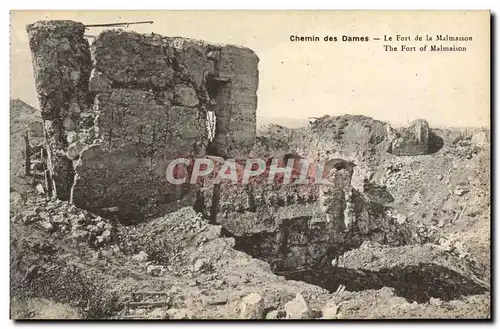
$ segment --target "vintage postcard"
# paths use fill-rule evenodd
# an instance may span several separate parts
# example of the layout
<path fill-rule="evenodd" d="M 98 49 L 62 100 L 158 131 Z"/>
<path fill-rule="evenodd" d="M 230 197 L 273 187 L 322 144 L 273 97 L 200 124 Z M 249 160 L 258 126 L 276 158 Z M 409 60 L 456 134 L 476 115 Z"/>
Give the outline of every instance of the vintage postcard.
<path fill-rule="evenodd" d="M 12 11 L 10 50 L 10 315 L 12 319 L 84 319 L 131 320 L 253 319 L 270 320 L 307 319 L 491 319 L 490 169 L 490 11 Z"/>

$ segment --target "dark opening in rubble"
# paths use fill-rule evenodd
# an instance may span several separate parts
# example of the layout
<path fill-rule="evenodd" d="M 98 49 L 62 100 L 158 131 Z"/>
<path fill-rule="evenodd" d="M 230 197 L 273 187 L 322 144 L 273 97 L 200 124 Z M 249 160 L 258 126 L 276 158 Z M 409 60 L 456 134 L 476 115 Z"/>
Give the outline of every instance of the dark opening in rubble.
<path fill-rule="evenodd" d="M 307 229 L 308 218 L 301 220 L 285 221 L 278 232 L 265 232 L 244 236 L 231 235 L 236 240 L 235 248 L 269 263 L 274 273 L 290 280 L 301 281 L 321 287 L 335 293 L 340 285 L 344 285 L 348 291 L 359 291 L 371 289 L 377 290 L 386 287 L 394 288 L 395 294 L 406 299 L 410 302 L 426 303 L 433 297 L 446 301 L 458 299 L 462 296 L 481 294 L 489 290 L 483 284 L 454 269 L 435 263 L 425 263 L 396 265 L 378 270 L 356 269 L 341 267 L 332 267 L 331 261 L 348 251 L 359 247 L 363 239 L 352 237 L 341 241 L 337 244 L 329 244 L 323 248 L 318 244 L 322 253 L 316 256 L 310 251 L 316 249 L 309 243 L 305 242 L 293 250 L 285 242 L 292 236 L 296 237 Z M 403 244 L 410 242 L 410 237 L 405 236 Z M 376 236 L 371 236 L 370 240 L 375 240 Z M 388 242 L 381 240 L 384 244 Z"/>
<path fill-rule="evenodd" d="M 485 293 L 487 289 L 472 280 L 449 268 L 435 264 L 421 264 L 418 266 L 414 265 L 410 266 L 389 268 L 378 271 L 348 269 L 344 268 L 326 269 L 319 269 L 304 271 L 290 272 L 284 275 L 287 279 L 302 281 L 322 287 L 334 293 L 340 285 L 344 285 L 348 291 L 360 291 L 370 289 L 380 289 L 384 287 L 394 287 L 396 295 L 404 298 L 411 302 L 426 303 L 432 297 L 447 301 L 458 299 L 463 296 Z"/>
<path fill-rule="evenodd" d="M 432 154 L 437 152 L 444 146 L 444 142 L 443 139 L 432 131 L 430 131 L 429 134 L 429 143 L 428 150 L 429 154 Z"/>

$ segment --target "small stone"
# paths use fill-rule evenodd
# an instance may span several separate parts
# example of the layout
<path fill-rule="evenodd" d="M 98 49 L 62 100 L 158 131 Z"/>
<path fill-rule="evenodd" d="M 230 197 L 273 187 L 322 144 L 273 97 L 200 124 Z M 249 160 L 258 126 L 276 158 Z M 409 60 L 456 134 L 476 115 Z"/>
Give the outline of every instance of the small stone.
<path fill-rule="evenodd" d="M 284 309 L 286 313 L 286 319 L 307 319 L 311 317 L 311 312 L 308 305 L 301 294 L 297 292 L 295 299 L 285 304 Z"/>
<path fill-rule="evenodd" d="M 402 214 L 397 214 L 396 219 L 397 223 L 400 225 L 401 225 L 405 224 L 407 220 L 407 216 L 406 216 Z"/>
<path fill-rule="evenodd" d="M 81 241 L 82 240 L 88 235 L 88 232 L 84 231 L 74 231 L 73 230 L 72 235 L 73 238 Z"/>
<path fill-rule="evenodd" d="M 141 262 L 145 262 L 147 260 L 148 256 L 146 252 L 142 251 L 141 251 L 136 255 L 132 256 L 132 258 L 134 261 Z"/>
<path fill-rule="evenodd" d="M 39 218 L 36 212 L 31 210 L 30 210 L 23 212 L 23 221 L 25 224 L 29 224 L 34 222 L 35 221 Z"/>
<path fill-rule="evenodd" d="M 33 160 L 31 162 L 30 169 L 33 171 L 42 171 L 44 166 L 42 162 L 41 161 Z"/>
<path fill-rule="evenodd" d="M 45 194 L 45 191 L 42 185 L 41 184 L 37 184 L 36 187 L 37 192 L 41 194 Z"/>
<path fill-rule="evenodd" d="M 68 117 L 63 120 L 63 127 L 64 127 L 66 131 L 75 130 L 76 126 L 75 127 L 75 122 L 70 118 Z"/>
<path fill-rule="evenodd" d="M 440 182 L 443 178 L 443 175 L 439 174 L 437 177 L 437 178 Z"/>
<path fill-rule="evenodd" d="M 223 285 L 225 283 L 224 280 L 218 280 L 214 282 L 214 288 L 216 289 L 220 289 Z"/>
<path fill-rule="evenodd" d="M 204 268 L 207 264 L 206 260 L 204 259 L 197 259 L 194 264 L 193 269 L 194 272 L 198 272 L 204 269 Z"/>
<path fill-rule="evenodd" d="M 39 221 L 38 224 L 39 225 L 45 230 L 50 232 L 50 231 L 54 230 L 52 229 L 54 228 L 52 223 L 51 223 L 47 220 L 42 220 L 44 221 Z"/>
<path fill-rule="evenodd" d="M 422 197 L 420 192 L 419 192 L 415 193 L 415 194 L 412 199 L 412 204 L 415 205 L 419 205 L 422 201 Z"/>
<path fill-rule="evenodd" d="M 81 224 L 85 224 L 87 221 L 85 215 L 82 213 L 80 213 L 77 218 L 77 223 Z"/>
<path fill-rule="evenodd" d="M 167 309 L 165 308 L 154 308 L 148 315 L 148 319 L 157 319 L 155 320 L 164 319 L 168 319 Z"/>
<path fill-rule="evenodd" d="M 79 134 L 73 131 L 69 131 L 67 134 L 66 138 L 69 144 L 71 144 L 75 142 L 79 139 Z"/>
<path fill-rule="evenodd" d="M 274 310 L 270 311 L 270 312 L 266 314 L 266 319 L 269 320 L 273 320 L 278 319 L 278 310 Z"/>
<path fill-rule="evenodd" d="M 89 225 L 85 228 L 90 232 L 96 232 L 98 231 L 98 227 L 95 225 Z"/>
<path fill-rule="evenodd" d="M 10 201 L 11 205 L 20 205 L 24 203 L 24 199 L 22 195 L 20 193 L 16 192 L 11 192 L 10 195 Z"/>
<path fill-rule="evenodd" d="M 461 196 L 467 193 L 468 191 L 465 189 L 459 188 L 461 187 L 456 187 L 454 191 L 453 192 L 455 195 L 460 196 Z"/>
<path fill-rule="evenodd" d="M 84 149 L 85 145 L 79 141 L 76 141 L 68 146 L 67 150 L 67 154 L 70 159 L 76 159 Z"/>
<path fill-rule="evenodd" d="M 263 300 L 261 295 L 255 293 L 251 293 L 251 294 L 244 297 L 240 303 L 240 314 L 239 319 L 262 319 L 264 310 Z"/>
<path fill-rule="evenodd" d="M 442 300 L 441 300 L 437 298 L 431 297 L 429 301 L 430 306 L 431 305 L 438 306 L 438 307 L 442 306 L 443 303 Z"/>
<path fill-rule="evenodd" d="M 190 310 L 186 309 L 171 309 L 167 311 L 167 314 L 169 319 L 179 320 L 184 319 L 193 319 L 194 317 L 193 313 Z"/>
<path fill-rule="evenodd" d="M 66 218 L 64 216 L 58 215 L 53 215 L 52 218 L 52 222 L 55 223 L 61 223 L 66 222 Z"/>
<path fill-rule="evenodd" d="M 70 105 L 69 111 L 73 114 L 79 114 L 81 111 L 80 107 L 77 102 L 72 102 Z"/>
<path fill-rule="evenodd" d="M 177 104 L 189 107 L 194 107 L 198 105 L 199 101 L 195 90 L 192 88 L 185 85 L 176 85 L 175 87 L 174 94 L 175 100 Z"/>
<path fill-rule="evenodd" d="M 165 270 L 163 266 L 157 265 L 148 265 L 147 270 L 146 268 L 147 273 L 153 276 L 161 276 L 164 272 Z"/>
<path fill-rule="evenodd" d="M 111 233 L 109 229 L 105 230 L 102 234 L 102 236 L 106 237 L 110 237 L 111 235 Z"/>
<path fill-rule="evenodd" d="M 111 250 L 101 250 L 101 253 L 103 257 L 108 257 L 113 255 L 113 251 Z"/>
<path fill-rule="evenodd" d="M 96 224 L 96 225 L 99 229 L 103 229 L 105 225 L 105 223 L 101 221 Z"/>
<path fill-rule="evenodd" d="M 339 307 L 338 306 L 334 301 L 330 300 L 331 301 L 328 301 L 322 311 L 322 318 L 325 319 L 336 319 Z"/>

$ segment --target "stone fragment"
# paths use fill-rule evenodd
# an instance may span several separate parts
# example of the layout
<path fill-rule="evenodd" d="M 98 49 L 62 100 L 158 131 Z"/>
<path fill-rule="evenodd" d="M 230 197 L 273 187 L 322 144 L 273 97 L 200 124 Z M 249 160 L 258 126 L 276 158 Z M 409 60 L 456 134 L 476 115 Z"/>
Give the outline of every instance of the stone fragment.
<path fill-rule="evenodd" d="M 142 251 L 141 251 L 136 255 L 132 256 L 132 258 L 134 261 L 141 262 L 145 262 L 147 260 L 148 256 L 146 252 Z"/>
<path fill-rule="evenodd" d="M 161 276 L 164 272 L 165 270 L 163 266 L 159 265 L 148 265 L 146 269 L 146 272 L 151 275 L 154 276 Z"/>
<path fill-rule="evenodd" d="M 263 300 L 262 296 L 256 293 L 251 293 L 243 298 L 240 304 L 240 319 L 262 319 L 264 310 Z"/>
<path fill-rule="evenodd" d="M 194 107 L 198 105 L 199 101 L 197 97 L 196 91 L 192 88 L 185 85 L 176 85 L 174 91 L 174 100 L 178 105 L 190 107 Z"/>
<path fill-rule="evenodd" d="M 39 219 L 39 218 L 38 214 L 34 211 L 33 210 L 30 210 L 23 212 L 22 217 L 23 223 L 28 224 L 32 223 L 37 220 Z"/>
<path fill-rule="evenodd" d="M 194 264 L 193 267 L 193 271 L 195 272 L 199 272 L 204 270 L 209 264 L 209 262 L 207 260 L 203 259 L 197 259 Z"/>
<path fill-rule="evenodd" d="M 424 120 L 417 120 L 412 122 L 409 127 L 396 130 L 389 129 L 389 137 L 391 140 L 391 153 L 400 156 L 409 156 L 424 155 L 429 153 L 429 147 L 430 131 L 429 124 Z"/>
<path fill-rule="evenodd" d="M 337 304 L 333 301 L 332 300 L 328 301 L 322 310 L 322 319 L 336 319 L 339 308 Z"/>
<path fill-rule="evenodd" d="M 285 304 L 284 309 L 286 313 L 286 319 L 307 319 L 311 317 L 311 312 L 309 306 L 300 293 L 297 293 L 295 299 Z"/>
<path fill-rule="evenodd" d="M 37 184 L 36 187 L 37 192 L 41 194 L 45 194 L 45 191 L 42 185 L 41 184 Z"/>
<path fill-rule="evenodd" d="M 468 190 L 460 187 L 456 187 L 453 192 L 454 194 L 458 196 L 462 196 L 468 192 Z"/>
<path fill-rule="evenodd" d="M 173 308 L 175 309 L 170 309 L 167 311 L 168 319 L 178 320 L 187 319 L 194 319 L 195 317 L 193 313 L 189 310 L 184 308 L 182 309 L 177 309 Z"/>
<path fill-rule="evenodd" d="M 52 224 L 49 220 L 43 220 L 36 223 L 39 225 L 45 230 L 51 232 L 49 231 L 53 231 L 54 228 Z"/>
<path fill-rule="evenodd" d="M 405 224 L 407 220 L 407 216 L 406 216 L 402 214 L 397 214 L 396 216 L 396 220 L 399 225 L 401 225 Z"/>

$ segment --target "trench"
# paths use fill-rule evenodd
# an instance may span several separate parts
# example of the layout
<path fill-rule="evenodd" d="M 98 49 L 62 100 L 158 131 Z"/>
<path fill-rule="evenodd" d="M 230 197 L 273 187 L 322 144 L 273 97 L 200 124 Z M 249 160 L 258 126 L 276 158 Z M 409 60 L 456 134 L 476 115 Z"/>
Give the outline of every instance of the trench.
<path fill-rule="evenodd" d="M 386 287 L 394 288 L 395 295 L 404 298 L 410 302 L 427 303 L 431 297 L 447 301 L 458 299 L 462 296 L 481 294 L 487 292 L 488 288 L 461 273 L 437 263 L 425 262 L 403 266 L 398 266 L 383 268 L 379 270 L 357 269 L 332 266 L 331 261 L 345 252 L 359 247 L 355 241 L 337 245 L 327 244 L 324 248 L 324 254 L 313 259 L 310 254 L 293 255 L 285 242 L 291 235 L 299 234 L 304 228 L 300 226 L 288 226 L 280 231 L 273 233 L 262 233 L 246 236 L 239 236 L 231 235 L 236 241 L 235 248 L 268 263 L 275 274 L 282 276 L 289 280 L 301 281 L 324 288 L 332 293 L 336 291 L 340 285 L 344 285 L 347 291 L 377 290 Z M 289 258 L 302 259 L 310 259 L 313 261 L 295 267 Z"/>
<path fill-rule="evenodd" d="M 395 295 L 404 298 L 410 302 L 424 303 L 429 301 L 431 297 L 447 301 L 458 299 L 462 296 L 481 294 L 489 291 L 485 287 L 449 268 L 437 264 L 425 263 L 425 264 L 388 268 L 378 271 L 349 269 L 345 268 L 329 269 L 325 268 L 289 273 L 284 275 L 286 279 L 302 281 L 325 288 L 331 292 L 335 292 L 340 285 L 344 285 L 348 291 L 360 291 L 370 289 L 378 290 L 384 287 L 393 287 Z"/>

